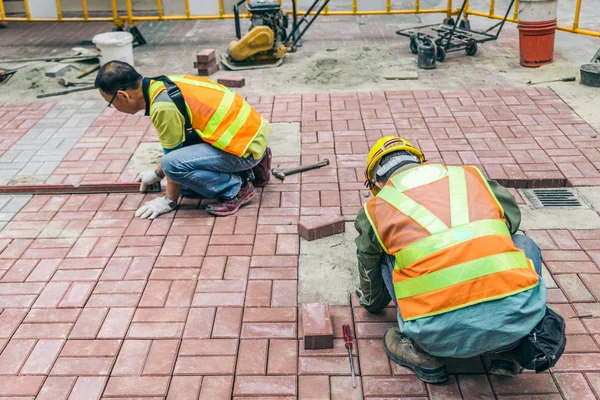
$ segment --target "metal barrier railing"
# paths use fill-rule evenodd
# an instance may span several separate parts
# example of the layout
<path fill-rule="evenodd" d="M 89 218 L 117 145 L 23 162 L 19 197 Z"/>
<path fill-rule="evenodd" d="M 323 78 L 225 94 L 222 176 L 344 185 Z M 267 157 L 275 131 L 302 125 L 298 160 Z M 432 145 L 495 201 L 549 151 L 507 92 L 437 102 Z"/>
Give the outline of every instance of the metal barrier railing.
<path fill-rule="evenodd" d="M 117 26 L 121 26 L 125 20 L 131 25 L 140 21 L 194 20 L 227 19 L 234 18 L 234 14 L 225 12 L 224 0 L 213 0 L 218 2 L 219 13 L 214 15 L 193 15 L 190 10 L 190 0 L 185 0 L 185 15 L 165 15 L 162 0 L 156 0 L 156 8 L 153 12 L 154 15 L 134 15 L 131 0 L 125 0 L 126 8 L 126 15 L 122 15 L 118 9 L 116 0 L 111 0 L 112 17 L 89 17 L 87 0 L 82 0 L 82 17 L 63 17 L 61 5 L 61 0 L 55 0 L 56 6 L 56 18 L 46 18 L 32 17 L 29 5 L 29 0 L 23 0 L 25 16 L 6 16 L 3 0 L 0 0 L 0 21 L 45 22 L 73 22 L 102 21 L 107 22 L 111 21 Z M 327 6 L 321 15 L 340 16 L 371 15 L 390 15 L 432 13 L 445 13 L 449 19 L 453 13 L 452 6 L 452 0 L 448 0 L 447 7 L 438 9 L 421 9 L 419 0 L 415 0 L 415 9 L 394 10 L 391 6 L 391 0 L 386 0 L 385 10 L 362 11 L 358 9 L 358 0 L 352 0 L 352 10 L 344 11 L 330 11 Z M 291 9 L 286 11 L 288 15 L 292 13 Z M 299 10 L 298 15 L 304 15 Z"/>
<path fill-rule="evenodd" d="M 190 10 L 190 0 L 185 0 L 185 15 L 165 15 L 164 8 L 162 0 L 156 0 L 156 9 L 149 12 L 155 15 L 134 15 L 132 0 L 125 0 L 126 14 L 124 15 L 118 9 L 117 0 L 111 0 L 111 6 L 112 16 L 90 17 L 88 9 L 88 0 L 82 0 L 81 17 L 64 17 L 61 5 L 61 0 L 55 0 L 56 12 L 56 18 L 38 17 L 32 17 L 28 0 L 23 0 L 25 16 L 7 16 L 5 11 L 4 0 L 0 0 L 0 21 L 52 22 L 85 22 L 89 21 L 100 22 L 112 22 L 117 26 L 122 26 L 125 21 L 132 27 L 136 22 L 145 21 L 192 20 L 228 19 L 235 18 L 233 14 L 225 13 L 224 0 L 217 0 L 219 12 L 214 15 L 193 15 Z M 453 0 L 448 0 L 446 8 L 430 9 L 421 9 L 420 0 L 415 0 L 415 9 L 394 10 L 391 6 L 391 0 L 386 0 L 385 9 L 372 11 L 360 11 L 358 5 L 358 0 L 352 0 L 352 10 L 340 11 L 331 11 L 326 6 L 322 15 L 338 16 L 415 14 L 426 13 L 443 13 L 448 18 L 458 13 L 453 8 Z M 593 36 L 600 37 L 600 32 L 583 29 L 579 28 L 582 0 L 576 0 L 576 4 L 573 23 L 572 27 L 558 26 L 558 30 Z M 489 12 L 471 10 L 468 2 L 465 8 L 465 19 L 470 15 L 502 20 L 503 16 L 495 14 L 495 0 L 490 0 Z M 515 4 L 513 18 L 507 18 L 508 22 L 518 22 L 518 0 Z M 293 11 L 287 11 L 290 15 Z M 304 15 L 300 11 L 298 15 Z"/>
<path fill-rule="evenodd" d="M 566 26 L 557 26 L 557 29 L 563 31 L 591 36 L 600 37 L 600 32 L 591 30 L 581 29 L 579 27 L 580 16 L 581 12 L 582 0 L 576 0 L 575 9 L 572 27 Z M 504 16 L 495 14 L 495 0 L 490 0 L 490 5 L 489 12 L 484 12 L 472 10 L 467 6 L 465 11 L 466 15 L 471 15 L 484 17 L 501 20 L 505 17 Z M 517 0 L 514 9 L 513 18 L 508 18 L 507 21 L 512 22 L 518 22 L 519 1 Z"/>

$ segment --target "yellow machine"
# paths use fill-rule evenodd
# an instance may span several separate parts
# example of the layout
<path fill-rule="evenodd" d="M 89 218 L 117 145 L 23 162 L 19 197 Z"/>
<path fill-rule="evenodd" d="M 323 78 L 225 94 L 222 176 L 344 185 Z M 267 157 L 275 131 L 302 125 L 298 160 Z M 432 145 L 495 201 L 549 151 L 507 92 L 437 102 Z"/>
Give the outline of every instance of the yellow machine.
<path fill-rule="evenodd" d="M 295 0 L 292 0 L 293 8 L 293 27 L 291 33 L 287 33 L 289 22 L 288 17 L 277 0 L 252 0 L 248 3 L 244 0 L 240 0 L 234 7 L 237 40 L 231 42 L 228 48 L 226 57 L 222 62 L 228 69 L 235 70 L 274 67 L 281 65 L 286 54 L 295 51 L 300 39 L 331 0 L 315 0 L 304 16 L 298 21 Z M 240 26 L 239 7 L 245 3 L 251 16 L 251 25 L 248 33 L 243 38 L 241 35 Z M 309 14 L 317 9 L 313 16 Z"/>

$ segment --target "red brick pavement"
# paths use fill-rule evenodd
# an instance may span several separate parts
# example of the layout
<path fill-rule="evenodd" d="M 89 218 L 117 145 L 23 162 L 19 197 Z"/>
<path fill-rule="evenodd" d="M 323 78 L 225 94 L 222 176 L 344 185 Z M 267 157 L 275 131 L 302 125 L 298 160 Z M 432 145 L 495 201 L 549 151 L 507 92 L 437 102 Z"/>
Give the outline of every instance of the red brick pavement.
<path fill-rule="evenodd" d="M 446 385 L 423 385 L 411 372 L 387 361 L 380 339 L 384 331 L 395 324 L 395 311 L 389 307 L 382 315 L 372 316 L 357 305 L 331 308 L 334 337 L 334 350 L 304 351 L 297 307 L 299 238 L 296 225 L 301 215 L 355 214 L 368 197 L 361 178 L 367 147 L 386 134 L 402 134 L 423 148 L 430 160 L 481 165 L 492 177 L 513 186 L 597 184 L 598 167 L 596 134 L 552 92 L 544 89 L 514 89 L 508 90 L 292 95 L 248 99 L 272 122 L 302 122 L 302 157 L 276 157 L 276 164 L 290 165 L 330 158 L 331 167 L 291 177 L 263 188 L 258 199 L 232 217 L 213 219 L 194 200 L 185 200 L 180 210 L 151 222 L 134 218 L 134 211 L 144 201 L 157 195 L 129 194 L 53 196 L 35 196 L 0 233 L 0 398 L 38 399 L 121 398 L 167 399 L 292 398 L 341 399 L 380 398 L 524 398 L 547 399 L 600 398 L 600 290 L 600 231 L 528 231 L 543 249 L 544 260 L 553 279 L 548 279 L 548 302 L 567 319 L 569 340 L 566 353 L 551 373 L 537 375 L 526 373 L 511 381 L 488 376 L 479 358 L 448 361 L 452 377 Z M 139 142 L 157 140 L 146 117 L 117 115 L 108 110 L 90 128 L 50 179 L 53 183 L 131 180 L 123 169 Z M 353 391 L 340 328 L 348 322 L 356 336 L 355 358 L 359 387 Z"/>
<path fill-rule="evenodd" d="M 51 110 L 54 104 L 51 102 L 44 103 L 40 102 L 35 103 L 19 104 L 0 103 L 0 156 L 13 145 L 31 128 Z"/>
<path fill-rule="evenodd" d="M 424 151 L 429 161 L 458 165 L 468 164 L 481 166 L 489 176 L 507 186 L 519 188 L 600 185 L 600 142 L 595 131 L 549 88 L 518 89 L 430 91 L 333 94 L 287 95 L 265 97 L 252 97 L 248 99 L 264 116 L 274 122 L 302 122 L 302 158 L 275 158 L 276 163 L 281 164 L 316 161 L 320 158 L 330 158 L 332 167 L 288 179 L 287 184 L 301 184 L 300 189 L 287 185 L 282 191 L 301 192 L 303 214 L 322 213 L 324 209 L 310 210 L 309 207 L 324 207 L 336 214 L 340 205 L 344 214 L 353 214 L 363 201 L 361 194 L 364 161 L 369 148 L 380 136 L 400 135 L 412 141 Z M 127 181 L 134 178 L 134 172 L 123 173 L 124 167 L 140 141 L 156 141 L 156 134 L 148 119 L 140 116 L 126 116 L 108 108 L 86 133 L 50 178 L 47 183 Z"/>
<path fill-rule="evenodd" d="M 488 377 L 480 359 L 448 360 L 452 377 L 446 385 L 423 385 L 411 372 L 388 361 L 381 344 L 382 332 L 395 324 L 395 310 L 389 307 L 380 315 L 370 315 L 354 301 L 353 307 L 331 307 L 335 342 L 332 350 L 304 351 L 297 306 L 298 235 L 294 223 L 310 206 L 302 207 L 303 197 L 299 195 L 300 183 L 265 187 L 262 197 L 235 216 L 215 220 L 188 200 L 180 210 L 151 222 L 134 218 L 133 210 L 150 196 L 117 194 L 103 195 L 35 196 L 0 234 L 0 397 L 25 399 L 132 398 L 173 399 L 226 399 L 236 397 L 339 399 L 384 398 L 518 398 L 554 399 L 595 398 L 600 392 L 600 231 L 577 231 L 559 230 L 526 232 L 542 247 L 544 260 L 554 279 L 547 279 L 549 304 L 567 320 L 568 348 L 552 372 L 539 375 L 525 373 L 513 380 Z M 356 337 L 354 351 L 359 387 L 353 391 L 340 326 L 351 323 Z"/>

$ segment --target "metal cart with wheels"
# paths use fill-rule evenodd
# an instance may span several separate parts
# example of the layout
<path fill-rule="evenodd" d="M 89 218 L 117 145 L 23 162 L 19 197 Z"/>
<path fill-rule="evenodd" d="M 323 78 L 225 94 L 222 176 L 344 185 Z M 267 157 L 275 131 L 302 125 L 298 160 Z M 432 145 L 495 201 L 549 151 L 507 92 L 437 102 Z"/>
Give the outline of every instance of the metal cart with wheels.
<path fill-rule="evenodd" d="M 418 42 L 426 40 L 435 43 L 437 53 L 436 57 L 439 62 L 444 62 L 447 53 L 465 50 L 466 54 L 473 57 L 478 51 L 478 44 L 497 40 L 507 19 L 515 0 L 511 0 L 505 14 L 504 19 L 484 31 L 476 31 L 469 29 L 468 24 L 457 26 L 452 19 L 447 20 L 444 24 L 436 24 L 398 30 L 396 34 L 410 38 L 410 49 L 414 54 L 418 54 Z M 464 0 L 460 10 L 457 16 L 457 21 L 461 20 L 466 6 L 469 0 Z M 488 33 L 497 28 L 499 28 L 495 34 Z"/>

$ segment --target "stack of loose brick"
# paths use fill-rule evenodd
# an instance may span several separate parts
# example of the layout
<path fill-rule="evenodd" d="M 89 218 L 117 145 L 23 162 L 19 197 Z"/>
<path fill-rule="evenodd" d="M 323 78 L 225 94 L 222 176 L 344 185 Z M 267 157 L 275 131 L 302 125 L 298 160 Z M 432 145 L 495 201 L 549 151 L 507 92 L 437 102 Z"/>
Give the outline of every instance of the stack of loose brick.
<path fill-rule="evenodd" d="M 198 75 L 203 76 L 209 76 L 219 71 L 219 64 L 216 57 L 216 50 L 212 49 L 205 49 L 197 53 L 197 59 L 194 63 L 194 68 L 198 69 Z"/>
<path fill-rule="evenodd" d="M 302 327 L 304 338 L 304 350 L 329 349 L 333 348 L 333 327 L 331 319 L 329 307 L 327 303 L 304 303 L 301 309 Z"/>

